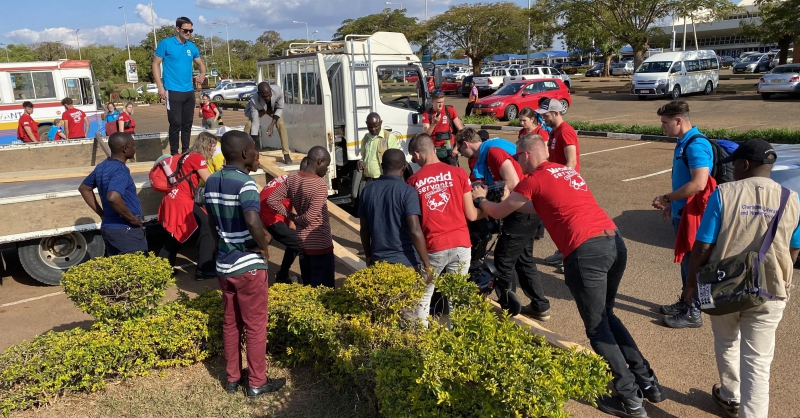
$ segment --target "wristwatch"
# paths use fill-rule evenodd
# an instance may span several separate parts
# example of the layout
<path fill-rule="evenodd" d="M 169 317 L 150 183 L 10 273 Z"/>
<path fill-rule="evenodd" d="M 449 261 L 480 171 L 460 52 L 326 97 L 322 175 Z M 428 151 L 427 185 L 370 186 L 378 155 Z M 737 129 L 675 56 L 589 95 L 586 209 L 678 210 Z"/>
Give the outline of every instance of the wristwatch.
<path fill-rule="evenodd" d="M 670 203 L 671 201 L 666 194 L 664 196 L 663 194 L 663 199 L 666 203 Z"/>
<path fill-rule="evenodd" d="M 480 203 L 486 198 L 484 197 L 478 197 L 474 199 L 473 198 L 473 203 L 476 208 L 479 207 Z"/>

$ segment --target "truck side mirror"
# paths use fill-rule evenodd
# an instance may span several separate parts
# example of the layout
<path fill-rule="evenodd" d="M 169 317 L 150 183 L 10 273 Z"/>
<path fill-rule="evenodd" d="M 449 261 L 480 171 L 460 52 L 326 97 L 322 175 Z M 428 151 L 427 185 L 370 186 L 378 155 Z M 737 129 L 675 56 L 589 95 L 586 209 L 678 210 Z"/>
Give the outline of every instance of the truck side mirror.
<path fill-rule="evenodd" d="M 412 123 L 415 125 L 419 124 L 419 114 L 417 113 L 413 113 L 411 117 L 412 117 Z"/>

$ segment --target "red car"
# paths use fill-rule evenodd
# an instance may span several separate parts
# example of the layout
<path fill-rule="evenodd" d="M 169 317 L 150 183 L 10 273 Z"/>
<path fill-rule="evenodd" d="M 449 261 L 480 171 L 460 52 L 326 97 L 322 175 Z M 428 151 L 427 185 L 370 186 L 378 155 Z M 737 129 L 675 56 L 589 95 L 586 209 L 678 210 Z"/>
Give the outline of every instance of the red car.
<path fill-rule="evenodd" d="M 474 106 L 472 112 L 477 115 L 483 115 L 495 117 L 504 120 L 516 119 L 520 111 L 525 108 L 537 109 L 539 99 L 543 97 L 559 100 L 568 109 L 571 104 L 571 97 L 568 89 L 560 79 L 534 79 L 536 80 L 518 81 L 507 84 L 494 93 L 478 100 Z"/>
<path fill-rule="evenodd" d="M 447 78 L 442 83 L 440 89 L 443 93 L 448 94 L 456 94 L 461 86 L 461 83 L 454 80 L 455 79 Z"/>

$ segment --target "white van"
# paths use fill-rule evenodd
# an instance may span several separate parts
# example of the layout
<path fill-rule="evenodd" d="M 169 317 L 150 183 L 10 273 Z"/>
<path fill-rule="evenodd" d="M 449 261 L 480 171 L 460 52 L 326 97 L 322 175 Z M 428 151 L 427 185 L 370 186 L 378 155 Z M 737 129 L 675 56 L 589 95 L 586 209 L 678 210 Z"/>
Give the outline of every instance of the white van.
<path fill-rule="evenodd" d="M 633 74 L 630 94 L 635 95 L 640 99 L 644 99 L 648 96 L 666 96 L 676 99 L 687 93 L 702 92 L 707 95 L 712 93 L 718 86 L 720 65 L 716 53 L 711 50 L 699 50 L 695 51 L 671 52 L 656 54 L 645 60 Z"/>

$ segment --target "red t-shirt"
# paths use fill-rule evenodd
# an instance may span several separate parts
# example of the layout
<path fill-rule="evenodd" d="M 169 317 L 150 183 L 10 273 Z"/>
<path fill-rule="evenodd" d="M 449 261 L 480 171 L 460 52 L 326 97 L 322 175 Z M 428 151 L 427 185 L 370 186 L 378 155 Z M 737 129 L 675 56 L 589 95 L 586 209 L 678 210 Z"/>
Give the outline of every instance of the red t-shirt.
<path fill-rule="evenodd" d="M 442 113 L 439 122 L 434 128 L 430 136 L 434 141 L 435 147 L 440 147 L 445 146 L 447 140 L 437 140 L 436 134 L 440 132 L 449 132 L 450 134 L 451 145 L 455 148 L 455 141 L 451 126 L 451 121 L 457 119 L 458 115 L 455 109 L 451 106 L 445 105 L 441 112 Z M 423 112 L 423 124 L 430 124 L 433 118 L 434 120 L 436 113 L 430 109 Z"/>
<path fill-rule="evenodd" d="M 504 180 L 500 172 L 500 168 L 505 161 L 510 160 L 520 180 L 524 177 L 521 168 L 518 163 L 514 160 L 512 156 L 502 149 L 498 148 L 492 148 L 487 152 L 486 163 L 488 168 L 493 177 L 494 181 L 504 181 Z M 478 157 L 477 155 L 467 161 L 471 171 L 473 171 L 474 165 L 478 162 Z M 469 178 L 474 181 L 476 180 L 473 172 Z"/>
<path fill-rule="evenodd" d="M 213 118 L 215 117 L 215 113 L 216 105 L 212 103 L 207 104 L 209 105 L 205 105 L 201 104 L 200 107 L 201 112 L 204 119 Z"/>
<path fill-rule="evenodd" d="M 38 124 L 28 113 L 23 113 L 19 120 L 18 127 L 17 138 L 25 142 L 36 142 L 40 140 L 38 133 Z M 32 130 L 33 138 L 30 138 L 27 133 L 24 129 L 24 127 L 28 127 Z"/>
<path fill-rule="evenodd" d="M 195 217 L 193 216 L 194 200 L 193 188 L 198 186 L 200 179 L 198 173 L 194 173 L 164 196 L 158 211 L 158 219 L 166 231 L 172 234 L 174 238 L 180 242 L 185 242 L 194 232 L 198 227 Z M 206 160 L 201 154 L 192 152 L 186 158 L 180 170 L 186 175 L 197 170 L 206 168 Z"/>
<path fill-rule="evenodd" d="M 465 172 L 460 168 L 438 162 L 426 165 L 409 178 L 408 183 L 418 191 L 420 202 L 420 208 L 422 212 L 421 223 L 422 231 L 426 241 L 427 252 L 436 252 L 459 247 L 471 247 L 471 243 L 464 212 L 464 194 L 471 192 L 472 188 Z"/>
<path fill-rule="evenodd" d="M 123 127 L 124 127 L 124 123 L 129 122 L 130 122 L 130 124 L 128 128 L 124 128 L 124 133 L 125 132 L 135 133 L 135 122 L 127 112 L 121 112 L 119 116 L 118 120 L 123 122 Z"/>
<path fill-rule="evenodd" d="M 550 153 L 549 161 L 559 164 L 564 165 L 567 163 L 564 150 L 567 146 L 574 145 L 576 154 L 576 166 L 574 167 L 576 171 L 580 172 L 580 151 L 578 137 L 576 131 L 567 122 L 562 122 L 560 125 L 552 130 L 549 142 Z"/>
<path fill-rule="evenodd" d="M 81 139 L 86 137 L 86 133 L 84 129 L 84 120 L 87 118 L 84 112 L 76 108 L 72 108 L 64 111 L 62 114 L 62 118 L 68 126 L 68 139 Z"/>
<path fill-rule="evenodd" d="M 271 226 L 279 222 L 285 222 L 285 217 L 276 213 L 266 202 L 269 197 L 280 185 L 284 183 L 288 176 L 289 175 L 283 175 L 267 183 L 260 193 L 260 199 L 261 203 L 260 208 L 260 215 L 265 227 Z M 291 206 L 290 199 L 286 198 L 281 202 L 288 212 L 291 211 Z"/>
<path fill-rule="evenodd" d="M 538 125 L 537 125 L 532 132 L 527 132 L 524 128 L 519 131 L 518 134 L 518 139 L 520 139 L 525 135 L 530 134 L 528 133 L 540 135 L 539 136 L 544 140 L 542 141 L 548 142 L 550 137 L 549 138 L 549 134 L 547 130 Z"/>
<path fill-rule="evenodd" d="M 598 204 L 581 175 L 575 170 L 553 162 L 544 162 L 529 176 L 522 180 L 513 190 L 530 200 L 559 251 L 566 257 L 588 239 L 603 233 L 603 231 L 617 229 L 615 224 Z"/>

